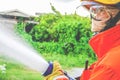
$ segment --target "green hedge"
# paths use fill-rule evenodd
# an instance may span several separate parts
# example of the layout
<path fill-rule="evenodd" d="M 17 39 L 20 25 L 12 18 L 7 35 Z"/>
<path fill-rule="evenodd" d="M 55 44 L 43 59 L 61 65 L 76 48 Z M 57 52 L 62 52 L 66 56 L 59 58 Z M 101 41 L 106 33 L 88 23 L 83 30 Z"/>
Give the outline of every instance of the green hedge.
<path fill-rule="evenodd" d="M 70 54 L 85 54 L 89 56 L 90 57 L 94 57 L 94 55 L 88 44 L 88 40 L 89 40 L 91 36 L 90 25 L 90 19 L 86 17 L 82 17 L 76 14 L 64 15 L 49 13 L 50 14 L 45 14 L 41 16 L 35 18 L 35 22 L 36 21 L 40 23 L 36 25 L 27 33 L 25 31 L 25 27 L 30 24 L 26 23 L 21 23 L 23 22 L 18 23 L 17 27 L 17 31 L 21 34 L 23 35 L 23 37 L 27 39 L 34 47 L 38 52 L 43 53 L 58 53 L 67 55 Z"/>

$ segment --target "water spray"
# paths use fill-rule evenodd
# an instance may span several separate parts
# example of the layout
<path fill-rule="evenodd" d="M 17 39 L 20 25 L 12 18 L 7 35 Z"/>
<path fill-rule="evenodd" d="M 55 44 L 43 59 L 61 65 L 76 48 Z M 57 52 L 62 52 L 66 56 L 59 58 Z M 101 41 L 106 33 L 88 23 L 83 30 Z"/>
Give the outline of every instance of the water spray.
<path fill-rule="evenodd" d="M 18 61 L 28 67 L 32 69 L 41 72 L 39 73 L 44 73 L 49 65 L 47 61 L 37 53 L 34 49 L 29 46 L 22 40 L 17 35 L 16 36 L 14 32 L 9 30 L 4 27 L 7 27 L 3 25 L 5 24 L 0 23 L 0 55 L 8 56 L 9 57 Z"/>

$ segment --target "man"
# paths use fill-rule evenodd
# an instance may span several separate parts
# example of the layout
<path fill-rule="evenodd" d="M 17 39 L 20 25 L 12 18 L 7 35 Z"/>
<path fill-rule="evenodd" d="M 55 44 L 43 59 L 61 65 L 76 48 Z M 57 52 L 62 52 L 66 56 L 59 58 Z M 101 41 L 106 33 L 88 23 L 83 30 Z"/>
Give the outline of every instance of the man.
<path fill-rule="evenodd" d="M 90 39 L 89 43 L 93 49 L 97 56 L 97 58 L 98 58 L 96 62 L 92 64 L 89 68 L 84 70 L 80 78 L 80 80 L 120 80 L 120 62 L 119 64 L 120 58 L 120 0 L 82 0 L 81 3 L 82 6 L 86 8 L 86 9 L 90 11 L 90 12 L 92 23 L 91 31 L 94 32 L 94 36 Z M 59 64 L 55 62 L 55 63 L 50 64 L 48 68 L 44 74 L 44 75 L 46 78 L 46 80 L 74 80 L 70 78 L 70 77 L 65 74 L 64 73 Z"/>

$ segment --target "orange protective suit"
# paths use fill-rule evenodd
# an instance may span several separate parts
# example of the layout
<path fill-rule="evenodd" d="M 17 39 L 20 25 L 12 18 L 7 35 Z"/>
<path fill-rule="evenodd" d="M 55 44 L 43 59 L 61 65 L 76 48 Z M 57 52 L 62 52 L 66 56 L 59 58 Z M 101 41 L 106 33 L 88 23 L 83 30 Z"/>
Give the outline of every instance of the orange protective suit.
<path fill-rule="evenodd" d="M 90 43 L 91 46 L 96 54 L 98 58 L 98 60 L 94 63 L 86 70 L 84 70 L 82 75 L 80 79 L 81 80 L 120 80 L 120 25 L 118 25 L 114 26 L 114 27 L 107 30 L 96 35 L 91 39 L 89 43 Z"/>

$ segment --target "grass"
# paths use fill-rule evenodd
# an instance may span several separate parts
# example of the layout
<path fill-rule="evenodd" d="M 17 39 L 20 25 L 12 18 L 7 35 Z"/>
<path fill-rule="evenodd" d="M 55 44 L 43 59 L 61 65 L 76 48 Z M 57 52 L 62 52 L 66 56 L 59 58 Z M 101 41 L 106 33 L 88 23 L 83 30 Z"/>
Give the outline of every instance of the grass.
<path fill-rule="evenodd" d="M 49 61 L 58 61 L 64 69 L 69 69 L 75 67 L 84 67 L 85 61 L 88 60 L 89 60 L 90 65 L 92 62 L 94 62 L 94 60 L 90 58 L 89 58 L 85 55 L 77 54 L 79 55 L 68 54 L 70 55 L 56 54 L 51 54 L 53 53 L 46 54 L 44 53 L 43 55 L 46 60 Z"/>
<path fill-rule="evenodd" d="M 43 78 L 40 73 L 30 69 L 22 65 L 11 60 L 5 59 L 7 58 L 0 57 L 0 65 L 5 64 L 6 64 L 6 69 L 7 69 L 5 74 L 0 74 L 0 80 L 43 80 Z M 75 56 L 71 55 L 66 55 L 68 56 L 61 54 L 54 54 L 50 53 L 48 54 L 46 53 L 41 55 L 48 61 L 55 61 L 55 60 L 59 62 L 63 68 L 64 70 L 69 69 L 76 67 L 84 67 L 85 60 L 88 59 L 89 59 L 90 63 L 91 63 L 95 60 L 93 60 L 89 58 L 85 58 L 88 56 L 82 55 L 73 55 Z"/>
<path fill-rule="evenodd" d="M 2 57 L 0 57 L 0 65 L 5 64 L 6 64 L 6 73 L 2 74 L 1 72 L 0 75 L 0 80 L 43 80 L 43 78 L 40 73 L 30 69 L 20 64 L 10 60 L 6 59 Z"/>
<path fill-rule="evenodd" d="M 29 69 L 25 69 L 24 67 L 22 68 L 18 68 L 12 67 L 12 69 L 8 69 L 2 80 L 43 80 L 42 77 L 41 75 L 40 77 L 40 73 L 33 71 Z M 1 79 L 0 78 L 0 80 L 1 80 Z"/>

